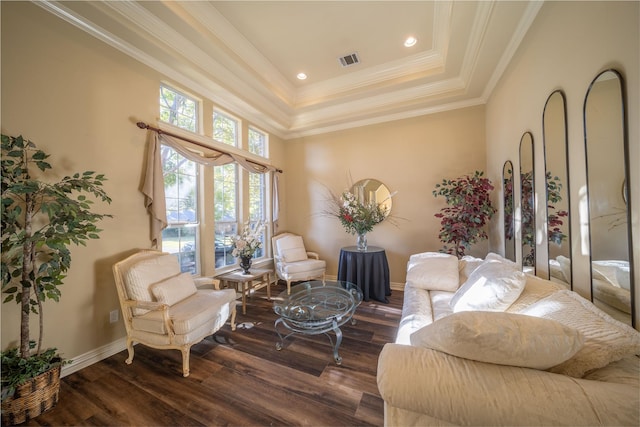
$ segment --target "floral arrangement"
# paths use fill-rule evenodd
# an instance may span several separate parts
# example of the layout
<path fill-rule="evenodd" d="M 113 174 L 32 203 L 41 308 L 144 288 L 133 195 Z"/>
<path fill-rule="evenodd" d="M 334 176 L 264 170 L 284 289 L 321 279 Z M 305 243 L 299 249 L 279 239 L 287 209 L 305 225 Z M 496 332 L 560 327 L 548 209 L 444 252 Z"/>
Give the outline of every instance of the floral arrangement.
<path fill-rule="evenodd" d="M 363 234 L 372 231 L 373 227 L 386 219 L 388 213 L 385 204 L 373 202 L 366 204 L 359 201 L 354 194 L 349 191 L 344 191 L 339 198 L 333 196 L 331 201 L 332 207 L 327 213 L 331 216 L 337 217 L 347 232 L 351 234 Z"/>
<path fill-rule="evenodd" d="M 264 229 L 264 224 L 261 220 L 253 225 L 248 221 L 244 225 L 244 229 L 240 235 L 236 235 L 232 240 L 232 256 L 237 257 L 252 257 L 257 250 L 261 248 L 263 243 L 261 239 Z"/>

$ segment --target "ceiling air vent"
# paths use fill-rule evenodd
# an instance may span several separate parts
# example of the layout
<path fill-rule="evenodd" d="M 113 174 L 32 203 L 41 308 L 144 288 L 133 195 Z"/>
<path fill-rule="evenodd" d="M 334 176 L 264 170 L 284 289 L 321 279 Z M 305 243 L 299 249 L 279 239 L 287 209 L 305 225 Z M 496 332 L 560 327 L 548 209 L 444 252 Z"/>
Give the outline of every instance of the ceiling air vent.
<path fill-rule="evenodd" d="M 348 67 L 360 63 L 357 53 L 356 54 L 355 52 L 339 58 L 339 60 L 340 64 L 344 67 Z"/>

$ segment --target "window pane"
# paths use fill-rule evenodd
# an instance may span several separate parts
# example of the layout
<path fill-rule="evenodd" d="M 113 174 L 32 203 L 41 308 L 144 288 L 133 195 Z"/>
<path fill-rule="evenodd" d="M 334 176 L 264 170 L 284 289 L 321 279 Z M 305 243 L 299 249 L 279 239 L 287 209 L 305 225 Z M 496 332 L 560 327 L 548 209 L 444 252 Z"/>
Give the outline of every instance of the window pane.
<path fill-rule="evenodd" d="M 258 222 L 264 221 L 266 217 L 265 212 L 265 202 L 266 198 L 265 187 L 265 175 L 263 174 L 249 173 L 249 217 L 252 227 L 255 227 Z M 265 256 L 266 228 L 262 233 L 261 240 L 263 244 L 262 247 L 255 252 L 254 258 Z"/>
<path fill-rule="evenodd" d="M 213 136 L 217 141 L 237 147 L 238 147 L 239 121 L 224 114 L 219 112 L 214 112 L 213 117 L 213 129 L 214 133 Z"/>
<path fill-rule="evenodd" d="M 237 193 L 238 178 L 237 180 L 238 166 L 233 164 L 214 167 L 214 208 L 215 230 L 215 249 L 216 267 L 221 267 L 234 264 L 235 260 L 231 254 L 231 238 L 237 234 L 238 215 Z"/>
<path fill-rule="evenodd" d="M 163 230 L 162 235 L 162 251 L 177 255 L 182 272 L 188 272 L 195 275 L 198 271 L 197 267 L 196 244 L 199 226 L 178 226 L 170 226 Z"/>
<path fill-rule="evenodd" d="M 267 139 L 266 134 L 257 130 L 253 128 L 249 128 L 248 133 L 248 148 L 250 152 L 259 155 L 263 157 L 267 157 L 266 152 L 266 143 Z"/>
<path fill-rule="evenodd" d="M 163 121 L 184 129 L 194 132 L 197 130 L 198 104 L 196 100 L 165 86 L 161 86 L 159 99 L 160 109 L 160 119 Z"/>
<path fill-rule="evenodd" d="M 218 268 L 235 264 L 235 259 L 232 255 L 232 238 L 238 234 L 237 223 L 235 222 L 220 222 L 216 221 L 215 226 L 215 267 Z"/>
<path fill-rule="evenodd" d="M 166 203 L 166 213 L 169 224 L 182 223 L 197 223 L 197 169 L 195 163 L 183 157 L 177 153 L 170 147 L 162 145 L 161 148 L 161 157 L 162 161 Z"/>

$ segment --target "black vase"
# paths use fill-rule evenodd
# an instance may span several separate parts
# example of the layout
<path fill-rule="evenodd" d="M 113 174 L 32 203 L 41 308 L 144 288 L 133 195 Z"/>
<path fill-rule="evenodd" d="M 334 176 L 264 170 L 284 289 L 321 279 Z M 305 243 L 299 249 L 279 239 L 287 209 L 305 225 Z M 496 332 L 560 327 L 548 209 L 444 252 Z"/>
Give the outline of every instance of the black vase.
<path fill-rule="evenodd" d="M 252 263 L 252 256 L 248 255 L 244 256 L 244 255 L 240 257 L 240 264 L 239 264 L 243 271 L 243 274 L 250 274 L 250 270 Z"/>

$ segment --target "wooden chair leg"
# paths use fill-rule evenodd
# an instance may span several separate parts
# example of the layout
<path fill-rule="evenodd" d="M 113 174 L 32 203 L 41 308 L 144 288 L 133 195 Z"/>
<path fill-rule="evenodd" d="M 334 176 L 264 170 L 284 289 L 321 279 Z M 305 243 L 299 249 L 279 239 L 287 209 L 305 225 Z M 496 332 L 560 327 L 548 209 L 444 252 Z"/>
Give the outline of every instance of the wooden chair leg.
<path fill-rule="evenodd" d="M 183 364 L 183 377 L 188 377 L 190 373 L 189 365 L 190 347 L 191 346 L 183 346 L 181 349 Z"/>
<path fill-rule="evenodd" d="M 131 364 L 133 360 L 134 356 L 134 344 L 132 339 L 128 338 L 127 339 L 127 343 L 128 357 L 125 361 L 126 364 Z"/>
<path fill-rule="evenodd" d="M 291 280 L 287 280 L 287 294 L 290 295 L 291 291 Z"/>

